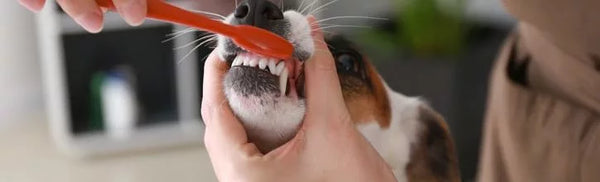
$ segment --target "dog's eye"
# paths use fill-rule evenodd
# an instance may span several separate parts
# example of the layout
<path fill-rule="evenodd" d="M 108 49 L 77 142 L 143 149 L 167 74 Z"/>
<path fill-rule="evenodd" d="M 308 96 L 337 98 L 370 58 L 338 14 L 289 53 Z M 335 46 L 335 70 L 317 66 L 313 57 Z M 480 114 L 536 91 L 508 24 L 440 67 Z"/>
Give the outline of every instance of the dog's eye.
<path fill-rule="evenodd" d="M 358 72 L 357 64 L 357 60 L 355 56 L 350 54 L 341 54 L 337 56 L 336 57 L 336 62 L 338 69 L 343 69 L 341 70 L 347 71 Z"/>

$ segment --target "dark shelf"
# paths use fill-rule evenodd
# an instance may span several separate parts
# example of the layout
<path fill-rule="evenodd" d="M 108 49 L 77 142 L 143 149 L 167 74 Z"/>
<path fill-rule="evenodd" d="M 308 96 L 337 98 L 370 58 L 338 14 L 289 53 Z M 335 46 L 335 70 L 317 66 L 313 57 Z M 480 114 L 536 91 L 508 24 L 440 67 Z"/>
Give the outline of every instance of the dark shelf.
<path fill-rule="evenodd" d="M 71 127 L 72 132 L 76 134 L 101 130 L 92 123 L 91 81 L 94 74 L 114 69 L 118 65 L 125 65 L 131 69 L 136 81 L 135 87 L 139 109 L 138 126 L 143 126 L 166 122 L 176 122 L 178 118 L 174 61 L 174 54 L 172 42 L 162 42 L 167 34 L 172 32 L 172 26 L 156 27 L 103 32 L 98 34 L 70 34 L 62 36 L 65 59 L 64 63 L 66 75 L 68 94 L 67 98 L 70 105 Z"/>

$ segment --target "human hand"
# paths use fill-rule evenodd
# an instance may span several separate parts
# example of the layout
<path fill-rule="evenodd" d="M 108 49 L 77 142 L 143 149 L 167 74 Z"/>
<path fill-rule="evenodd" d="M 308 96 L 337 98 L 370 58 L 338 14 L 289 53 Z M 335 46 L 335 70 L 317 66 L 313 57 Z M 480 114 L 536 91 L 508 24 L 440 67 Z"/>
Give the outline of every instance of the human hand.
<path fill-rule="evenodd" d="M 307 109 L 303 123 L 296 136 L 286 144 L 266 154 L 262 154 L 254 144 L 248 142 L 247 136 L 241 123 L 233 114 L 223 93 L 223 78 L 227 70 L 228 66 L 213 52 L 206 61 L 204 77 L 202 109 L 202 115 L 206 125 L 205 144 L 217 177 L 221 181 L 275 182 L 284 181 L 395 181 L 393 174 L 385 162 L 366 140 L 354 127 L 344 102 L 333 57 L 324 42 L 322 32 L 318 30 L 313 32 L 313 36 L 316 52 L 305 64 Z M 314 23 L 314 18 L 309 18 L 310 23 Z"/>
<path fill-rule="evenodd" d="M 58 3 L 66 13 L 85 29 L 90 32 L 95 33 L 101 31 L 103 24 L 103 14 L 104 10 L 97 4 L 95 0 L 57 0 Z M 112 0 L 118 12 L 128 24 L 135 26 L 140 25 L 144 20 L 146 16 L 147 8 L 146 0 Z M 39 12 L 43 7 L 46 0 L 19 0 L 20 4 L 32 11 Z"/>

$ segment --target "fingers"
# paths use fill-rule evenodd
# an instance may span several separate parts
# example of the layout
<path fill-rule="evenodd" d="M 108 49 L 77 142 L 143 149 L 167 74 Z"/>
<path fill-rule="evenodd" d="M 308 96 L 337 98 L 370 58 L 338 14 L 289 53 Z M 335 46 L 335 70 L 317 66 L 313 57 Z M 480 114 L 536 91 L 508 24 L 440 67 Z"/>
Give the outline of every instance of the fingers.
<path fill-rule="evenodd" d="M 227 104 L 225 96 L 223 90 L 223 81 L 228 68 L 228 67 L 224 61 L 220 60 L 216 52 L 212 52 L 206 59 L 204 68 L 203 87 L 202 112 L 203 119 L 208 120 L 204 122 L 208 125 L 212 125 L 213 120 L 217 117 L 223 117 L 227 115 L 216 115 L 208 108 L 213 108 L 222 107 L 223 104 Z M 223 110 L 227 112 L 231 112 L 230 108 L 224 106 Z M 226 119 L 236 119 L 233 117 L 229 117 Z"/>
<path fill-rule="evenodd" d="M 306 136 L 305 132 L 302 128 L 298 130 L 298 131 L 294 138 L 287 142 L 283 145 L 264 155 L 265 158 L 272 158 L 291 157 L 295 157 L 299 155 L 300 155 L 301 151 L 305 149 L 306 140 Z"/>
<path fill-rule="evenodd" d="M 312 57 L 306 62 L 305 69 L 305 91 L 307 99 L 307 112 L 305 122 L 308 126 L 311 121 L 320 122 L 323 120 L 310 119 L 311 116 L 316 116 L 321 117 L 326 116 L 330 116 L 335 118 L 328 118 L 329 121 L 334 122 L 345 120 L 347 113 L 340 86 L 334 59 L 329 50 L 323 38 L 323 34 L 315 21 L 314 17 L 309 17 L 309 21 L 313 27 L 312 35 L 315 46 L 315 51 Z M 336 118 L 342 116 L 343 118 Z"/>
<path fill-rule="evenodd" d="M 19 3 L 23 6 L 30 10 L 31 11 L 35 12 L 39 12 L 43 7 L 45 2 L 45 0 L 19 0 Z"/>
<path fill-rule="evenodd" d="M 95 0 L 57 0 L 57 1 L 64 11 L 85 29 L 89 32 L 94 33 L 101 31 L 103 24 L 103 12 L 105 11 L 98 6 Z M 136 26 L 143 23 L 147 13 L 147 4 L 146 0 L 112 0 L 118 12 L 129 25 Z M 36 12 L 40 11 L 43 7 L 45 0 L 20 0 L 18 2 L 30 10 Z"/>
<path fill-rule="evenodd" d="M 206 125 L 205 142 L 208 150 L 217 152 L 227 150 L 239 150 L 240 147 L 247 146 L 247 137 L 244 128 L 233 114 L 228 104 L 223 91 L 223 80 L 229 66 L 224 61 L 220 60 L 216 52 L 210 54 L 205 63 L 204 71 L 202 109 L 202 117 Z"/>
<path fill-rule="evenodd" d="M 113 0 L 114 5 L 117 9 L 117 11 L 127 23 L 133 26 L 136 26 L 142 24 L 146 16 L 147 12 L 147 4 L 146 0 Z"/>
<path fill-rule="evenodd" d="M 70 16 L 79 24 L 88 31 L 92 33 L 96 33 L 102 30 L 103 24 L 103 14 L 101 10 L 94 0 L 57 0 L 57 1 L 65 12 Z"/>

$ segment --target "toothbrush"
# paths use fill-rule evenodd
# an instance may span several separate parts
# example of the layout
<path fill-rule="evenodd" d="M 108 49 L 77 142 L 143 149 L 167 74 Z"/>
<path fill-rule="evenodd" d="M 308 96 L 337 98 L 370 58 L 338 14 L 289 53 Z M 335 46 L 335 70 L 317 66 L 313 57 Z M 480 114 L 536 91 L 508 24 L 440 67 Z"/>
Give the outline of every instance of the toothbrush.
<path fill-rule="evenodd" d="M 151 18 L 172 23 L 180 24 L 223 35 L 232 39 L 234 43 L 246 50 L 255 53 L 281 59 L 287 59 L 291 58 L 294 49 L 290 42 L 275 34 L 266 30 L 247 25 L 229 25 L 206 17 L 202 15 L 190 12 L 160 0 L 147 0 L 147 18 Z M 95 0 L 102 7 L 112 10 L 116 9 L 112 1 L 113 0 Z"/>

